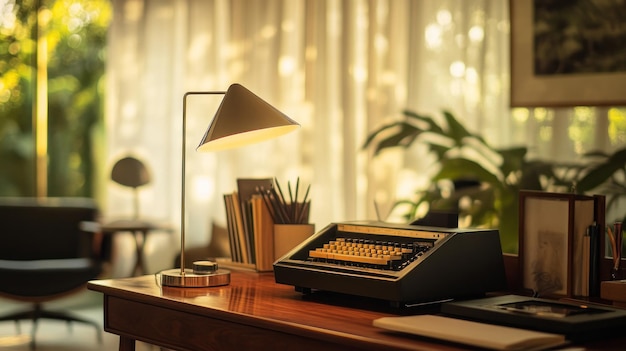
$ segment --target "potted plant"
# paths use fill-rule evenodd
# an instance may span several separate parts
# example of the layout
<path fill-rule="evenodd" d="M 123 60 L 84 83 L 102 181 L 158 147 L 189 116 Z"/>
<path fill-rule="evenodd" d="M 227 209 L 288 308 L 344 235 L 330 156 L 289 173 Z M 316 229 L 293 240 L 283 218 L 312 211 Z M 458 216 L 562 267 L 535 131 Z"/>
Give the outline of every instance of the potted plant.
<path fill-rule="evenodd" d="M 479 135 L 468 131 L 449 111 L 443 111 L 443 118 L 440 123 L 433 117 L 407 110 L 403 111 L 404 119 L 386 124 L 371 132 L 362 148 L 372 148 L 375 156 L 386 149 L 399 147 L 408 148 L 415 143 L 423 143 L 436 158 L 438 167 L 431 178 L 431 187 L 423 191 L 417 191 L 414 198 L 402 200 L 395 204 L 410 205 L 406 215 L 407 219 L 415 218 L 420 205 L 426 204 L 432 209 L 458 211 L 460 219 L 464 218 L 469 227 L 482 227 L 499 228 L 504 252 L 516 253 L 518 241 L 518 192 L 522 189 L 535 190 L 556 189 L 567 190 L 571 189 L 582 169 L 575 166 L 564 167 L 559 171 L 554 163 L 527 160 L 527 147 L 498 148 L 492 147 Z M 453 191 L 442 191 L 446 183 L 453 184 Z"/>

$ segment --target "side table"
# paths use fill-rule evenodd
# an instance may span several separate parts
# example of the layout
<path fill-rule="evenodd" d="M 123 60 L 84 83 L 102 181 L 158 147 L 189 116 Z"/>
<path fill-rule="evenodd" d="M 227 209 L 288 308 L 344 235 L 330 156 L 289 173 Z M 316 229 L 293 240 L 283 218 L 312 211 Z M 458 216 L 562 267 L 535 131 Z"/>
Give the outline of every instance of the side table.
<path fill-rule="evenodd" d="M 116 233 L 127 232 L 131 232 L 134 237 L 136 245 L 136 262 L 133 271 L 133 275 L 140 275 L 145 274 L 144 269 L 144 245 L 149 233 L 152 231 L 158 230 L 171 231 L 169 227 L 164 225 L 160 225 L 149 221 L 134 219 L 123 219 L 104 223 L 100 228 L 103 235 L 113 235 Z"/>

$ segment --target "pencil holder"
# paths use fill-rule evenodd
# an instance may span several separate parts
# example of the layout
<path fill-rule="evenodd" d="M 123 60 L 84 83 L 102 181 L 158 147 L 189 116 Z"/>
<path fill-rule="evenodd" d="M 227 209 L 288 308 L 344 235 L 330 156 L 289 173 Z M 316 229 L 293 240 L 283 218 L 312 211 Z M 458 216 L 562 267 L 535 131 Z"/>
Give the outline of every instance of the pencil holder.
<path fill-rule="evenodd" d="M 315 228 L 314 224 L 274 224 L 274 257 L 275 261 L 282 257 L 313 234 L 314 234 Z"/>

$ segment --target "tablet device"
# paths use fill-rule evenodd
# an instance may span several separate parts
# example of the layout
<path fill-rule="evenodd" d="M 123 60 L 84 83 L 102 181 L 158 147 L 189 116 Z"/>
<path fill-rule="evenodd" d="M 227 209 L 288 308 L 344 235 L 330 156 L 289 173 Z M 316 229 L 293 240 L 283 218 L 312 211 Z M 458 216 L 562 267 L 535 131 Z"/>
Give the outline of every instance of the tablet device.
<path fill-rule="evenodd" d="M 609 337 L 613 335 L 620 335 L 626 327 L 626 310 L 615 309 L 611 307 L 592 304 L 579 304 L 561 301 L 515 295 L 506 295 L 501 296 L 462 301 L 453 301 L 442 304 L 441 309 L 442 314 L 454 317 L 483 322 L 567 335 L 569 340 L 578 341 Z"/>

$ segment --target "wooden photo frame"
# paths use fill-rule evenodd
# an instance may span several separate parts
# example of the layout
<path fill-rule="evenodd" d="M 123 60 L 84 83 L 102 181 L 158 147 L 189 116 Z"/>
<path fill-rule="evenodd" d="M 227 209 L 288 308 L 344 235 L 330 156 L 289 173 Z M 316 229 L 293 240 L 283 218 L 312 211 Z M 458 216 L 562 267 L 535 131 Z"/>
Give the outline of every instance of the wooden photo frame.
<path fill-rule="evenodd" d="M 527 0 L 510 0 L 511 49 L 511 107 L 522 107 L 618 106 L 626 105 L 626 64 L 624 59 L 623 44 L 626 40 L 625 31 L 616 31 L 609 29 L 616 24 L 622 29 L 626 18 L 614 18 L 618 16 L 626 16 L 622 13 L 618 14 L 608 6 L 600 6 L 591 11 L 576 7 L 585 6 L 585 2 L 573 2 L 571 6 L 565 9 L 536 8 L 535 1 Z M 572 22 L 571 26 L 562 26 L 564 18 Z M 587 13 L 588 17 L 576 14 Z M 606 11 L 608 15 L 603 15 L 601 11 Z"/>
<path fill-rule="evenodd" d="M 603 227 L 604 221 L 599 218 L 604 211 L 599 209 L 604 203 L 601 196 L 587 196 L 568 193 L 557 193 L 534 191 L 519 191 L 519 246 L 518 250 L 522 287 L 539 295 L 558 296 L 590 296 L 593 291 L 591 277 L 600 274 L 596 265 L 591 268 L 590 256 L 585 255 L 589 252 L 589 246 L 585 242 L 585 236 L 589 234 L 588 230 L 593 224 Z M 598 244 L 600 238 L 596 237 Z"/>

